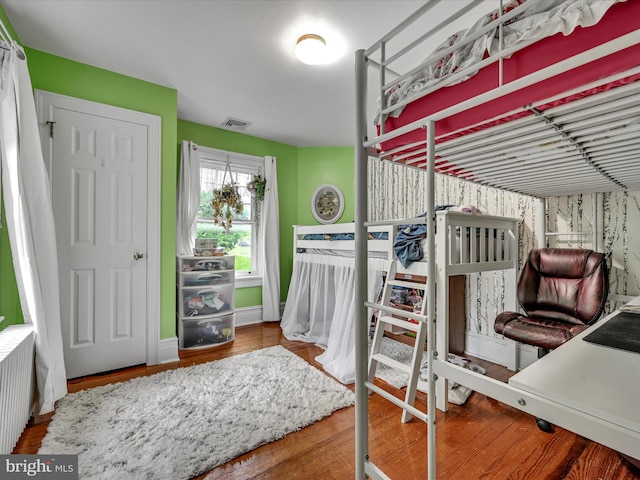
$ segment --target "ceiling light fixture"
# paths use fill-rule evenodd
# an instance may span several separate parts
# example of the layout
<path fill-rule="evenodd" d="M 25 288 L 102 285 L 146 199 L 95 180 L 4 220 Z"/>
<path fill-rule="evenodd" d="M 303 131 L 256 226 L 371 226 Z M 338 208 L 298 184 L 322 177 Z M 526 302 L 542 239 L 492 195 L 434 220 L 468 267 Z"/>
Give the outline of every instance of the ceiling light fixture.
<path fill-rule="evenodd" d="M 321 36 L 314 34 L 305 34 L 298 38 L 295 50 L 296 57 L 303 63 L 311 65 L 315 65 L 327 63 L 328 57 L 327 46 L 325 40 Z"/>

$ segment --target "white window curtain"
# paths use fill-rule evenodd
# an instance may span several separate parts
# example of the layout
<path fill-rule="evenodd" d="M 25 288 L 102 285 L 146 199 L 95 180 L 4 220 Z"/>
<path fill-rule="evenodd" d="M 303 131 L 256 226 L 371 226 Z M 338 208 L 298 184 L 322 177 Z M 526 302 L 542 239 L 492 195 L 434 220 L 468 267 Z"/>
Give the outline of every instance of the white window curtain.
<path fill-rule="evenodd" d="M 26 61 L 17 57 L 18 46 L 8 49 L 0 48 L 1 64 L 0 133 L 3 196 L 10 244 L 22 310 L 25 322 L 33 324 L 36 334 L 36 370 L 40 415 L 53 411 L 55 401 L 67 394 L 59 303 L 59 287 L 56 239 L 48 176 L 43 158 L 37 123 L 32 87 Z"/>
<path fill-rule="evenodd" d="M 265 196 L 262 207 L 261 230 L 263 251 L 261 272 L 263 277 L 262 286 L 262 299 L 263 321 L 280 321 L 280 266 L 279 215 L 278 192 L 277 180 L 276 157 L 265 156 L 265 173 L 266 187 Z"/>
<path fill-rule="evenodd" d="M 179 175 L 177 198 L 176 251 L 177 255 L 192 255 L 195 244 L 196 230 L 196 218 L 200 203 L 200 162 L 197 147 L 193 142 L 183 141 L 181 148 L 181 159 Z"/>

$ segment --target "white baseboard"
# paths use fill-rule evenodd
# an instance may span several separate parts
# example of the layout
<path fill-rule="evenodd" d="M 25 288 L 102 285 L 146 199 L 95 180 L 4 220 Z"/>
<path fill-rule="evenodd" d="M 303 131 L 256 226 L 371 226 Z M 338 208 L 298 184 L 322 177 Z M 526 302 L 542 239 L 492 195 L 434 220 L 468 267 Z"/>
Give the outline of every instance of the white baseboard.
<path fill-rule="evenodd" d="M 465 354 L 489 361 L 500 365 L 509 366 L 509 359 L 512 351 L 513 345 L 511 341 L 504 339 L 495 337 L 491 337 L 473 332 L 466 331 L 465 334 Z M 537 349 L 529 345 L 518 344 L 518 364 L 520 369 L 525 368 L 537 360 Z"/>
<path fill-rule="evenodd" d="M 263 322 L 262 313 L 262 308 L 259 304 L 258 306 L 254 306 L 239 308 L 235 309 L 235 319 L 236 327 L 257 324 Z M 280 304 L 280 318 L 282 318 L 282 314 L 284 310 L 284 305 L 285 305 L 282 301 Z"/>
<path fill-rule="evenodd" d="M 177 336 L 165 339 L 161 339 L 158 348 L 158 364 L 164 364 L 179 361 L 178 347 L 179 343 Z M 262 306 L 252 306 L 250 307 L 239 308 L 235 310 L 235 327 L 262 323 Z M 281 303 L 280 307 L 281 313 L 284 307 Z"/>
<path fill-rule="evenodd" d="M 250 306 L 252 307 L 237 308 L 235 311 L 235 321 L 236 327 L 250 325 L 260 323 L 262 322 L 262 306 Z"/>
<path fill-rule="evenodd" d="M 473 332 L 465 331 L 465 354 L 489 361 L 500 365 L 507 366 L 509 361 L 510 346 L 507 341 L 499 338 L 491 337 Z"/>
<path fill-rule="evenodd" d="M 178 348 L 178 337 L 170 337 L 172 338 L 162 339 L 159 341 L 158 352 L 158 364 L 163 364 L 175 362 L 179 361 Z"/>

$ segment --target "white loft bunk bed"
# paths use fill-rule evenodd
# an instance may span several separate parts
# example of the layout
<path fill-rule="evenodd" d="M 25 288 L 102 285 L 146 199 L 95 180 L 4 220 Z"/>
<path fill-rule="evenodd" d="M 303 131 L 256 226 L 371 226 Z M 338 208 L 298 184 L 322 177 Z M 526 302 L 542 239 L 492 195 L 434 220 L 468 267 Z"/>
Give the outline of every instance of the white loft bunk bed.
<path fill-rule="evenodd" d="M 288 339 L 316 343 L 327 348 L 317 359 L 328 372 L 343 383 L 353 383 L 355 379 L 355 312 L 356 306 L 353 287 L 355 272 L 355 258 L 354 223 L 305 226 L 294 225 L 294 268 L 281 323 L 282 332 Z M 437 212 L 442 234 L 447 236 L 447 246 L 442 243 L 441 254 L 447 257 L 452 275 L 498 270 L 515 266 L 517 261 L 517 219 L 478 214 L 473 214 L 448 209 Z M 398 258 L 393 249 L 399 226 L 403 224 L 424 225 L 425 218 L 414 218 L 368 226 L 367 231 L 367 299 L 373 304 L 381 290 L 383 274 L 389 269 L 389 261 Z M 397 274 L 404 278 L 421 277 L 427 274 L 426 258 L 403 265 L 398 261 L 395 267 Z M 448 296 L 448 282 L 441 292 Z M 419 243 L 424 246 L 426 239 L 420 239 Z M 377 305 L 369 310 L 370 317 Z"/>
<path fill-rule="evenodd" d="M 495 2 L 496 15 L 485 17 L 456 44 L 444 47 L 407 73 L 398 77 L 389 65 L 455 18 L 443 19 L 442 23 L 413 42 L 407 42 L 388 53 L 390 43 L 439 2 L 431 0 L 369 49 L 356 51 L 356 147 L 355 152 L 356 338 L 356 478 L 389 479 L 369 455 L 367 406 L 370 387 L 367 376 L 368 347 L 366 273 L 367 183 L 367 159 L 369 155 L 428 171 L 427 225 L 431 233 L 436 227 L 434 180 L 436 172 L 539 198 L 549 197 L 640 189 L 639 135 L 640 75 L 640 2 L 611 0 Z M 629 354 L 614 349 L 594 350 L 579 336 L 516 375 L 506 384 L 444 361 L 447 357 L 447 296 L 438 292 L 439 303 L 429 301 L 453 269 L 441 252 L 447 236 L 438 223 L 437 235 L 427 235 L 427 304 L 429 384 L 427 404 L 427 468 L 429 480 L 436 480 L 436 408 L 447 411 L 445 383 L 450 380 L 586 437 L 633 458 L 640 458 L 640 413 L 634 404 L 640 382 L 638 369 L 628 368 Z M 578 22 L 563 33 L 547 32 L 543 38 L 525 37 L 524 41 L 508 43 L 509 34 L 528 31 L 516 22 L 537 13 L 547 24 L 564 26 L 572 18 Z M 459 55 L 461 44 L 478 40 L 482 48 L 471 69 L 462 60 L 450 75 L 434 80 L 428 75 Z M 373 136 L 368 133 L 367 68 L 378 68 L 379 129 Z M 540 379 L 536 365 L 570 362 L 572 356 L 594 370 L 577 381 L 557 367 L 549 380 Z M 620 377 L 604 373 L 608 368 L 624 370 L 624 383 L 634 389 L 614 401 L 615 395 L 583 395 L 587 398 L 573 401 L 574 391 L 591 386 L 602 391 L 619 385 Z M 535 10 L 543 5 L 556 9 L 560 18 Z M 592 330 L 611 320 L 607 317 L 594 326 Z M 507 267 L 516 273 L 517 265 Z"/>

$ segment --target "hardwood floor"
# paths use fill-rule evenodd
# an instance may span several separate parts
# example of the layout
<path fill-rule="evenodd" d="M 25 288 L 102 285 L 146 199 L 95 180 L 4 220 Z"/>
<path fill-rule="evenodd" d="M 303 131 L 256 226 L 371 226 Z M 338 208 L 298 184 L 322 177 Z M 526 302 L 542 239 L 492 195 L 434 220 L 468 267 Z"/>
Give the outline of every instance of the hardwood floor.
<path fill-rule="evenodd" d="M 556 479 L 587 480 L 623 480 L 640 479 L 636 471 L 612 450 L 557 427 L 552 434 L 543 433 L 536 426 L 533 417 L 474 392 L 464 406 L 452 405 L 448 413 L 438 412 L 437 421 L 438 438 L 437 463 L 438 478 L 447 480 Z M 198 480 L 266 479 L 345 480 L 355 477 L 354 408 L 350 407 L 273 443 L 263 446 L 199 476 Z M 394 480 L 426 479 L 426 425 L 416 418 L 407 424 L 400 423 L 401 410 L 373 393 L 369 398 L 369 451 L 371 460 Z M 235 342 L 212 349 L 180 352 L 181 360 L 174 364 L 150 367 L 142 366 L 71 380 L 68 385 L 70 392 L 156 373 L 167 369 L 193 365 L 279 344 L 320 368 L 314 359 L 322 350 L 314 345 L 286 340 L 282 335 L 278 324 L 269 323 L 238 328 Z M 12 453 L 36 454 L 52 415 L 32 420 Z M 478 360 L 495 379 L 506 380 L 510 374 L 506 369 Z M 417 405 L 426 410 L 425 395 L 419 394 Z M 401 397 L 403 392 L 380 382 L 389 391 Z"/>

